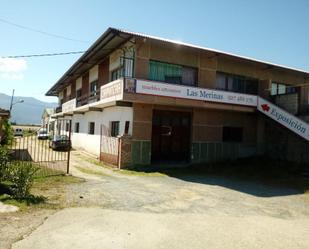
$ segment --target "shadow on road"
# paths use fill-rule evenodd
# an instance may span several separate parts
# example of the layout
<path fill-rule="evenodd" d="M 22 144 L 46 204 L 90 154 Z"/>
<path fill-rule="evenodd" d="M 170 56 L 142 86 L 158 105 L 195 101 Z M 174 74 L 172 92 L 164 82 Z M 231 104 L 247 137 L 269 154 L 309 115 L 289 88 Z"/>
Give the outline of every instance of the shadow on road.
<path fill-rule="evenodd" d="M 239 160 L 230 162 L 211 164 L 197 165 L 179 168 L 170 168 L 168 169 L 163 164 L 146 169 L 139 169 L 137 170 L 150 171 L 156 171 L 181 180 L 196 183 L 220 186 L 259 197 L 270 197 L 302 194 L 309 190 L 309 178 L 302 175 L 303 166 L 281 161 L 274 161 L 264 158 L 251 158 L 249 159 Z"/>

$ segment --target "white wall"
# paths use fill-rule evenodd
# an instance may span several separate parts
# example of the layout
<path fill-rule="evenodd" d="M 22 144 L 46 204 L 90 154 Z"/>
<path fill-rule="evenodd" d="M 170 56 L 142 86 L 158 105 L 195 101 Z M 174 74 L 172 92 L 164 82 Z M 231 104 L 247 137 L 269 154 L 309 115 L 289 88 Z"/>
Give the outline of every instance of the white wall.
<path fill-rule="evenodd" d="M 79 77 L 76 81 L 76 90 L 78 90 L 82 88 L 82 77 Z"/>
<path fill-rule="evenodd" d="M 98 79 L 98 65 L 95 66 L 89 70 L 89 83 L 90 83 Z"/>
<path fill-rule="evenodd" d="M 133 117 L 133 109 L 130 107 L 123 107 L 115 106 L 103 109 L 103 112 L 88 112 L 83 115 L 78 114 L 73 116 L 72 121 L 72 147 L 78 149 L 82 149 L 99 157 L 100 149 L 100 130 L 102 124 L 109 128 L 110 128 L 110 121 L 120 121 L 120 136 L 124 133 L 125 126 L 125 122 L 128 121 L 130 122 L 129 130 L 129 134 L 132 135 Z M 88 134 L 88 122 L 95 122 L 95 135 Z M 75 133 L 75 123 L 79 121 L 79 133 Z"/>

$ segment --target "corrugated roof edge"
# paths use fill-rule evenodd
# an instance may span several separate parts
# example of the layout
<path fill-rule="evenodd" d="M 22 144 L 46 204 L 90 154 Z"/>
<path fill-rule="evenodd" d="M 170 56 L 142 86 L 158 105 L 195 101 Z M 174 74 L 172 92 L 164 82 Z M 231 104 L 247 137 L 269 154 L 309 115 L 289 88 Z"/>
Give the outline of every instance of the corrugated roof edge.
<path fill-rule="evenodd" d="M 172 43 L 180 45 L 189 47 L 208 51 L 216 53 L 224 54 L 224 55 L 236 57 L 240 59 L 251 60 L 249 61 L 266 64 L 272 66 L 281 67 L 279 68 L 286 69 L 296 71 L 302 73 L 309 74 L 309 71 L 307 71 L 300 69 L 274 63 L 266 61 L 256 59 L 249 57 L 239 55 L 222 51 L 220 50 L 200 46 L 184 42 L 168 39 L 163 38 L 145 34 L 141 33 L 133 32 L 121 29 L 113 28 L 111 28 L 120 32 L 121 32 L 145 38 L 153 39 L 165 42 Z"/>
<path fill-rule="evenodd" d="M 309 71 L 305 71 L 300 69 L 286 66 L 274 63 L 256 59 L 250 57 L 242 56 L 235 54 L 226 52 L 219 50 L 206 47 L 204 47 L 192 44 L 164 38 L 154 36 L 141 33 L 129 31 L 127 30 L 110 27 L 87 49 L 87 50 L 63 75 L 47 92 L 47 93 L 44 95 L 51 96 L 50 93 L 55 86 L 58 85 L 67 74 L 74 69 L 75 66 L 86 57 L 107 34 L 112 31 L 116 31 L 127 34 L 144 38 L 147 38 L 156 40 L 164 42 L 171 43 L 192 48 L 200 49 L 203 50 L 220 54 L 253 62 L 265 64 L 265 65 L 277 67 L 282 69 L 294 71 L 300 73 L 308 74 L 309 76 Z"/>

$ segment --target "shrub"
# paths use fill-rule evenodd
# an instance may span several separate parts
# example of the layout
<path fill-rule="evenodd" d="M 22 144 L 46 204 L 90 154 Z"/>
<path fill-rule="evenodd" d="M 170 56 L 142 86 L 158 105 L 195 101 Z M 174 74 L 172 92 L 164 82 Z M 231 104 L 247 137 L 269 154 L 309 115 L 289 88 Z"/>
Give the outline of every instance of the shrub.
<path fill-rule="evenodd" d="M 0 144 L 0 181 L 1 181 L 5 180 L 7 171 L 7 167 L 9 162 L 9 153 L 8 149 L 4 146 L 1 146 Z"/>
<path fill-rule="evenodd" d="M 8 145 L 12 144 L 12 143 L 14 139 L 13 129 L 12 129 L 11 125 L 8 120 L 4 120 L 2 127 L 3 133 L 4 134 L 2 140 L 0 141 L 1 143 L 1 145 Z"/>
<path fill-rule="evenodd" d="M 37 172 L 39 168 L 28 162 L 23 162 L 21 163 L 15 163 L 11 164 L 8 168 L 9 172 L 9 179 L 12 183 L 13 184 L 12 188 L 12 192 L 15 198 L 19 199 L 23 199 L 29 196 L 30 192 L 30 189 L 32 186 L 35 173 Z"/>

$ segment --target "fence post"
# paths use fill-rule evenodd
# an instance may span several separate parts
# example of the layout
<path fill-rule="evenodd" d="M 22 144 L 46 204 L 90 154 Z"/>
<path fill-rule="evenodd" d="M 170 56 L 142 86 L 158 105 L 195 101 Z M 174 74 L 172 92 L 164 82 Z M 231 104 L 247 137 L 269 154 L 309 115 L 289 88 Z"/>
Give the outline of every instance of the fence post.
<path fill-rule="evenodd" d="M 71 135 L 72 129 L 71 131 L 72 120 L 70 120 L 69 123 L 69 138 L 70 146 L 68 151 L 67 162 L 67 174 L 69 174 L 70 160 L 70 155 L 72 143 L 71 142 Z"/>

